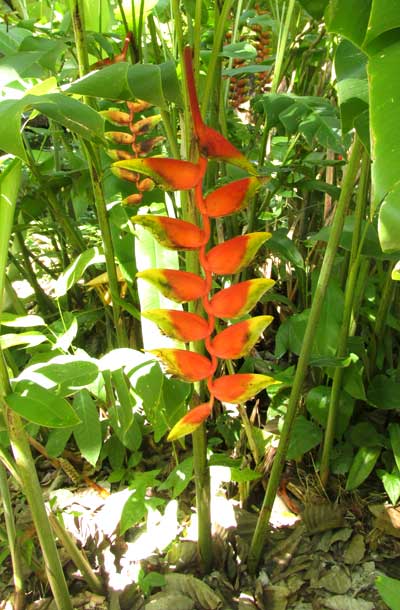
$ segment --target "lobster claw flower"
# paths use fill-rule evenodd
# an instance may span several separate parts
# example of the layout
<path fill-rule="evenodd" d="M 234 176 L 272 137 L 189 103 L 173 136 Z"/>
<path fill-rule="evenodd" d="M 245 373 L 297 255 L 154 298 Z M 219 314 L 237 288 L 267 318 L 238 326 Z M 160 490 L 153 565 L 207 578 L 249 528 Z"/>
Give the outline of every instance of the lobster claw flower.
<path fill-rule="evenodd" d="M 267 232 L 254 232 L 233 238 L 212 248 L 207 254 L 207 263 L 209 270 L 216 274 L 223 275 L 236 273 L 247 266 L 252 260 L 263 243 L 271 237 L 271 234 Z"/>
<path fill-rule="evenodd" d="M 192 223 L 181 220 L 170 218 L 165 216 L 147 215 L 137 215 L 130 218 L 134 224 L 138 224 L 149 230 L 161 245 L 172 250 L 195 250 L 200 248 L 205 242 L 205 236 L 203 231 L 198 227 Z"/>
<path fill-rule="evenodd" d="M 205 295 L 207 290 L 207 285 L 204 279 L 197 275 L 190 272 L 167 269 L 148 269 L 137 273 L 136 277 L 146 280 L 154 286 L 166 297 L 176 302 L 180 303 L 195 300 Z"/>
<path fill-rule="evenodd" d="M 231 182 L 211 192 L 205 199 L 205 208 L 208 216 L 213 217 L 222 217 L 236 212 L 246 207 L 263 182 L 257 177 L 253 176 Z"/>
<path fill-rule="evenodd" d="M 175 376 L 184 381 L 191 382 L 195 382 L 210 377 L 214 371 L 214 364 L 206 357 L 193 351 L 171 348 L 160 348 L 149 351 L 162 361 L 166 368 L 167 372 Z"/>
<path fill-rule="evenodd" d="M 271 385 L 279 383 L 271 377 L 259 374 L 253 374 L 239 373 L 237 374 L 223 376 L 213 380 L 209 384 L 209 389 L 212 394 L 222 402 L 241 404 L 253 397 L 262 390 Z"/>
<path fill-rule="evenodd" d="M 194 188 L 198 183 L 202 176 L 201 169 L 199 165 L 186 161 L 176 159 L 156 157 L 147 157 L 145 158 L 137 158 L 119 161 L 113 164 L 113 167 L 119 167 L 143 174 L 150 177 L 156 184 L 165 190 L 175 191 L 176 190 L 186 190 Z"/>
<path fill-rule="evenodd" d="M 188 342 L 201 340 L 208 336 L 210 331 L 208 321 L 196 314 L 189 312 L 165 309 L 153 309 L 142 312 L 143 316 L 152 321 L 168 336 L 176 340 L 188 343 Z"/>
<path fill-rule="evenodd" d="M 168 435 L 167 440 L 169 441 L 173 441 L 193 432 L 210 416 L 212 410 L 212 406 L 210 402 L 206 402 L 192 409 L 175 424 Z"/>
<path fill-rule="evenodd" d="M 238 283 L 220 291 L 213 295 L 209 303 L 210 310 L 216 317 L 229 319 L 243 316 L 249 312 L 253 308 L 264 293 L 275 285 L 274 280 L 263 278 L 257 278 Z"/>
<path fill-rule="evenodd" d="M 273 320 L 273 316 L 264 315 L 254 317 L 232 325 L 220 332 L 212 339 L 211 344 L 212 353 L 219 358 L 228 359 L 237 359 L 247 355 L 263 331 Z"/>

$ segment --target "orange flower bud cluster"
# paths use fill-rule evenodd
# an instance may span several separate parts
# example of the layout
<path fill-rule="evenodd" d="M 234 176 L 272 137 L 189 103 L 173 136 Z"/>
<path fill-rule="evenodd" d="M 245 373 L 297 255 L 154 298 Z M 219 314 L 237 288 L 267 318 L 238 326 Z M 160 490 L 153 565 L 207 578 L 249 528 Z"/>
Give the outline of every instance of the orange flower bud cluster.
<path fill-rule="evenodd" d="M 155 114 L 143 117 L 143 113 L 151 108 L 151 103 L 140 100 L 126 102 L 128 113 L 117 108 L 110 108 L 100 113 L 108 122 L 121 127 L 128 127 L 129 131 L 109 131 L 105 133 L 106 138 L 113 144 L 127 147 L 124 149 L 109 148 L 108 154 L 115 161 L 134 161 L 147 156 L 158 145 L 164 141 L 164 136 L 145 137 L 155 129 L 161 118 L 160 114 Z M 123 200 L 126 205 L 141 205 L 143 198 L 143 193 L 153 190 L 155 184 L 151 177 L 142 178 L 140 174 L 128 167 L 118 167 L 114 165 L 112 169 L 113 173 L 122 179 L 134 183 L 138 192 L 131 194 Z"/>
<path fill-rule="evenodd" d="M 256 94 L 264 92 L 270 80 L 269 70 L 265 70 L 251 75 L 241 74 L 231 77 L 229 89 L 230 97 L 230 101 L 233 107 L 238 108 Z M 254 45 L 257 51 L 255 62 L 252 59 L 251 63 L 256 63 L 261 64 L 271 56 L 271 33 L 269 29 L 259 24 L 252 24 L 248 26 L 252 33 L 250 40 Z M 239 68 L 244 67 L 249 61 L 238 58 L 233 58 L 233 68 Z M 269 11 L 263 10 L 256 4 L 255 8 L 257 15 L 267 14 Z M 226 41 L 230 43 L 233 33 L 229 30 L 226 34 Z M 240 39 L 242 41 L 249 39 L 249 35 L 243 34 Z"/>

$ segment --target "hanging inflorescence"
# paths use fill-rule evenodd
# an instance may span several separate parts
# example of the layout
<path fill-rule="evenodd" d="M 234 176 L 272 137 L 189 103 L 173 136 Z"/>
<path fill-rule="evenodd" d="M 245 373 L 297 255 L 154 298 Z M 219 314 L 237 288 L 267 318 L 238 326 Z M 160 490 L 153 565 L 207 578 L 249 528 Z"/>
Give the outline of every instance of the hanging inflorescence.
<path fill-rule="evenodd" d="M 262 278 L 246 280 L 212 294 L 212 274 L 225 276 L 238 273 L 250 263 L 260 247 L 271 235 L 266 232 L 255 232 L 238 236 L 208 249 L 211 235 L 211 219 L 225 216 L 236 212 L 248 205 L 257 190 L 266 179 L 255 175 L 253 167 L 241 153 L 218 132 L 204 124 L 200 112 L 195 88 L 192 64 L 191 50 L 188 46 L 185 50 L 185 65 L 193 127 L 199 150 L 198 163 L 157 157 L 123 159 L 115 163 L 114 167 L 145 175 L 166 190 L 194 190 L 194 198 L 201 220 L 201 227 L 186 221 L 155 215 L 135 215 L 131 221 L 146 228 L 164 247 L 176 250 L 191 250 L 197 252 L 202 276 L 190 272 L 170 269 L 148 269 L 137 273 L 138 277 L 151 283 L 166 297 L 179 303 L 201 300 L 205 316 L 180 310 L 156 309 L 144 312 L 144 316 L 155 322 L 165 334 L 174 339 L 186 343 L 203 340 L 208 356 L 186 349 L 162 348 L 151 351 L 166 365 L 169 372 L 187 382 L 206 381 L 209 393 L 208 401 L 190 410 L 172 429 L 168 438 L 174 440 L 195 430 L 211 413 L 215 399 L 230 403 L 242 403 L 276 381 L 271 377 L 258 374 L 236 374 L 216 376 L 219 360 L 239 359 L 246 355 L 272 320 L 272 316 L 260 315 L 231 324 L 219 333 L 215 331 L 215 319 L 234 320 L 245 315 L 253 308 L 264 292 L 273 287 L 273 280 Z M 204 197 L 203 182 L 209 159 L 219 159 L 237 165 L 248 171 L 251 175 L 218 188 Z"/>

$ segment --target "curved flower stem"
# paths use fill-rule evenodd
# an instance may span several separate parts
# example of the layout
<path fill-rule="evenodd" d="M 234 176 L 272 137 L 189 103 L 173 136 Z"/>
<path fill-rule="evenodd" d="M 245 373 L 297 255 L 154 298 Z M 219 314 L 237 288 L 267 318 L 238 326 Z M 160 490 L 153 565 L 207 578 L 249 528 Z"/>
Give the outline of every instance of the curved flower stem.
<path fill-rule="evenodd" d="M 297 412 L 307 368 L 313 345 L 315 329 L 318 323 L 323 303 L 326 293 L 342 231 L 346 211 L 350 202 L 359 165 L 362 148 L 360 140 L 356 136 L 343 182 L 340 197 L 336 209 L 316 289 L 305 332 L 283 427 L 265 495 L 249 551 L 248 566 L 250 573 L 255 574 L 267 536 L 270 516 L 284 466 L 292 429 Z"/>

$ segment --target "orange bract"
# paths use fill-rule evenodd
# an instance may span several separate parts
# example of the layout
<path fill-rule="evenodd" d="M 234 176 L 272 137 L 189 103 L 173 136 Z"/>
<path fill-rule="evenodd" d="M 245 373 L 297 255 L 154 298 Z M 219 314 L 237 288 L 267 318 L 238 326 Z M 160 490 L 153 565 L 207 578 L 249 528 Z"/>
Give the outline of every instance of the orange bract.
<path fill-rule="evenodd" d="M 266 232 L 256 232 L 240 236 L 229 240 L 212 248 L 207 255 L 207 263 L 210 270 L 214 273 L 222 275 L 236 273 L 248 265 L 251 261 L 262 244 L 271 237 L 271 234 Z"/>
<path fill-rule="evenodd" d="M 205 199 L 205 205 L 207 214 L 211 217 L 220 217 L 228 215 L 238 211 L 248 205 L 249 202 L 261 184 L 260 179 L 255 177 L 250 177 L 232 182 L 221 187 L 210 193 Z"/>
<path fill-rule="evenodd" d="M 204 420 L 208 418 L 212 410 L 212 406 L 210 402 L 206 402 L 192 409 L 175 424 L 168 435 L 167 440 L 170 441 L 176 440 L 192 432 L 198 428 Z"/>
<path fill-rule="evenodd" d="M 254 374 L 239 374 L 227 375 L 213 380 L 209 385 L 210 390 L 220 401 L 239 404 L 244 402 L 251 398 L 263 389 L 271 385 L 278 383 L 272 378 L 266 375 Z"/>
<path fill-rule="evenodd" d="M 137 273 L 136 277 L 146 280 L 156 287 L 163 295 L 172 300 L 180 303 L 197 299 L 205 295 L 207 290 L 207 285 L 204 279 L 190 272 L 167 269 L 149 269 Z"/>
<path fill-rule="evenodd" d="M 200 248 L 204 243 L 204 232 L 194 224 L 184 221 L 163 216 L 147 215 L 137 215 L 130 218 L 134 224 L 139 224 L 149 230 L 161 245 L 167 248 L 175 250 L 194 250 Z"/>
<path fill-rule="evenodd" d="M 142 315 L 156 323 L 163 332 L 170 337 L 186 343 L 203 339 L 209 335 L 209 325 L 207 321 L 196 314 L 182 311 L 163 309 L 154 309 L 142 312 Z"/>
<path fill-rule="evenodd" d="M 264 278 L 254 278 L 229 287 L 218 292 L 211 298 L 209 306 L 212 312 L 216 317 L 223 318 L 231 318 L 240 317 L 248 313 L 256 304 L 264 292 L 270 289 L 275 283 L 273 280 Z"/>
<path fill-rule="evenodd" d="M 212 363 L 209 359 L 202 355 L 188 350 L 183 350 L 171 348 L 162 348 L 149 351 L 162 360 L 169 373 L 187 382 L 195 382 L 209 377 L 213 374 L 214 368 Z"/>
<path fill-rule="evenodd" d="M 112 167 L 121 167 L 133 171 L 144 174 L 152 178 L 159 186 L 165 190 L 187 190 L 195 187 L 201 178 L 201 171 L 198 165 L 190 162 L 181 160 L 157 157 L 150 157 L 146 158 L 137 158 L 119 161 Z"/>
<path fill-rule="evenodd" d="M 232 325 L 216 335 L 212 340 L 211 345 L 213 354 L 220 358 L 227 359 L 236 359 L 245 356 L 250 350 L 258 339 L 261 333 L 274 319 L 270 316 L 257 316 Z"/>

